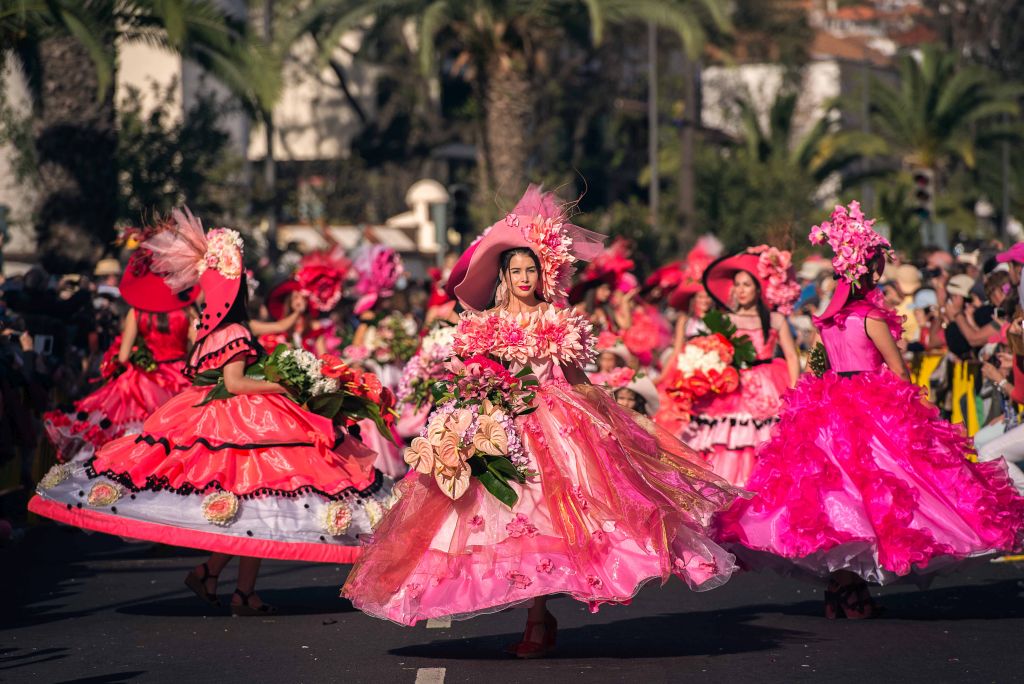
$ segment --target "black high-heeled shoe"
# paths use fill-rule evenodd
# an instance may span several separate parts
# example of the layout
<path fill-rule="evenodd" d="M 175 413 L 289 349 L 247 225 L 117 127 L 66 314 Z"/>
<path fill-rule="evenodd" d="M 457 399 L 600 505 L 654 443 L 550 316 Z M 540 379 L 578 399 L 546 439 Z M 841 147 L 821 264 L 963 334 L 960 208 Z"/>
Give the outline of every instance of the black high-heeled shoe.
<path fill-rule="evenodd" d="M 265 616 L 275 614 L 278 610 L 273 606 L 263 603 L 258 607 L 252 607 L 249 602 L 251 598 L 255 595 L 255 591 L 246 594 L 237 588 L 233 594 L 240 597 L 243 604 L 239 605 L 232 603 L 231 607 L 232 615 L 238 617 L 246 617 Z"/>
<path fill-rule="evenodd" d="M 208 592 L 205 584 L 208 579 L 216 579 L 220 576 L 211 574 L 208 566 L 205 561 L 201 566 L 203 570 L 203 574 L 201 578 L 195 574 L 194 570 L 189 572 L 184 581 L 185 585 L 200 599 L 212 607 L 221 607 L 221 604 L 217 596 Z"/>

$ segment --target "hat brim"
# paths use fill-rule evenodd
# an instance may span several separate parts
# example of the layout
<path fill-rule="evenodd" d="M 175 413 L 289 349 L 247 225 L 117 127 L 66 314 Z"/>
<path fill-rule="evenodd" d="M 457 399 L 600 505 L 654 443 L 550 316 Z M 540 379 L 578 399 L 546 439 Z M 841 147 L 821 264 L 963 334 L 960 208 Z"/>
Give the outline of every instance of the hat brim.
<path fill-rule="evenodd" d="M 707 267 L 703 275 L 703 285 L 713 299 L 721 306 L 728 310 L 732 310 L 731 296 L 735 275 L 741 271 L 746 272 L 760 284 L 760 295 L 762 303 L 767 307 L 771 308 L 766 296 L 765 284 L 757 274 L 758 255 L 747 253 L 742 253 L 719 258 Z"/>
<path fill-rule="evenodd" d="M 197 342 L 212 332 L 223 322 L 224 318 L 231 309 L 237 297 L 242 281 L 242 277 L 234 278 L 228 278 L 215 269 L 210 268 L 205 271 L 200 278 L 200 285 L 205 298 L 197 328 Z"/>
<path fill-rule="evenodd" d="M 193 287 L 178 293 L 173 292 L 161 277 L 149 271 L 139 274 L 134 273 L 129 262 L 129 268 L 125 270 L 119 285 L 119 289 L 122 299 L 128 304 L 137 310 L 154 313 L 165 313 L 185 308 L 194 304 L 200 292 L 199 287 Z"/>
<path fill-rule="evenodd" d="M 521 247 L 530 248 L 530 245 L 520 230 L 501 221 L 493 226 L 487 234 L 475 246 L 466 252 L 456 265 L 448 282 L 451 283 L 459 266 L 465 261 L 465 270 L 459 269 L 460 281 L 453 286 L 451 292 L 465 308 L 477 311 L 483 311 L 488 307 L 493 299 L 498 280 L 501 254 L 507 250 Z"/>
<path fill-rule="evenodd" d="M 272 288 L 267 297 L 266 307 L 269 314 L 274 320 L 280 320 L 285 317 L 286 304 L 290 298 L 291 294 L 300 290 L 300 286 L 295 280 L 286 280 Z"/>

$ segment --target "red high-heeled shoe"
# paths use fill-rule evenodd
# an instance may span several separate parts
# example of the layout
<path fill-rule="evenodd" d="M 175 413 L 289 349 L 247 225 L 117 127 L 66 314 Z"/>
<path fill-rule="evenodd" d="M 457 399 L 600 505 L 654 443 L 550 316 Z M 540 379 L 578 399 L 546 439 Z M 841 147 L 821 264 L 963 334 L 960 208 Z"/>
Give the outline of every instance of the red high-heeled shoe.
<path fill-rule="evenodd" d="M 520 659 L 531 659 L 544 657 L 555 649 L 557 630 L 557 619 L 548 611 L 542 621 L 527 621 L 522 641 L 509 647 L 506 651 Z M 544 626 L 544 636 L 540 641 L 530 640 L 537 626 Z"/>

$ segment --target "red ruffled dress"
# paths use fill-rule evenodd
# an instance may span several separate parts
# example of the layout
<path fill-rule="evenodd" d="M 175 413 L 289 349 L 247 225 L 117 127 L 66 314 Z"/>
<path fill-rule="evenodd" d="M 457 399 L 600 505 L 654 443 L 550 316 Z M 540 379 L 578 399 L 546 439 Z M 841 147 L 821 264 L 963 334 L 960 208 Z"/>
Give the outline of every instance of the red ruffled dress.
<path fill-rule="evenodd" d="M 160 330 L 158 314 L 136 310 L 139 335 L 149 348 L 156 363 L 155 370 L 146 371 L 129 364 L 122 373 L 74 404 L 74 412 L 51 411 L 44 415 L 44 425 L 49 438 L 56 448 L 58 459 L 64 461 L 92 455 L 95 449 L 118 437 L 139 432 L 145 419 L 169 399 L 190 386 L 190 381 L 183 374 L 189 342 L 188 335 L 189 319 L 183 308 L 166 313 L 168 331 Z"/>
<path fill-rule="evenodd" d="M 737 391 L 722 395 L 709 394 L 694 403 L 691 419 L 679 436 L 682 441 L 703 455 L 714 472 L 738 487 L 744 487 L 756 463 L 755 453 L 758 446 L 768 440 L 773 426 L 778 422 L 783 396 L 789 386 L 789 375 L 785 360 L 774 357 L 778 341 L 777 326 L 786 324 L 780 315 L 773 312 L 771 328 L 766 340 L 757 317 L 729 315 L 741 335 L 747 335 L 753 344 L 757 354 L 756 365 L 740 370 L 740 383 Z"/>
<path fill-rule="evenodd" d="M 901 330 L 899 316 L 863 299 L 848 305 L 820 329 L 832 369 L 820 377 L 804 375 L 795 389 L 786 395 L 781 420 L 769 441 L 759 449 L 757 464 L 746 486 L 757 494 L 752 500 L 738 501 L 718 519 L 718 536 L 752 567 L 765 566 L 824 577 L 839 569 L 850 570 L 866 580 L 883 583 L 908 574 L 936 571 L 961 558 L 1019 548 L 1024 520 L 1024 504 L 1007 475 L 1003 460 L 975 464 L 964 458 L 972 449 L 961 428 L 941 419 L 937 409 L 923 402 L 920 388 L 890 372 L 864 329 L 867 317 L 885 319 L 897 340 Z"/>
<path fill-rule="evenodd" d="M 371 466 L 376 455 L 355 438 L 336 435 L 332 421 L 308 412 L 281 394 L 242 394 L 201 405 L 210 387 L 190 387 L 163 405 L 144 422 L 142 433 L 113 440 L 89 459 L 55 466 L 40 483 L 28 508 L 34 512 L 79 527 L 126 537 L 246 556 L 342 563 L 352 562 L 358 555 L 359 537 L 370 532 L 391 502 L 392 482 Z M 252 362 L 260 354 L 247 327 L 233 323 L 208 335 L 193 351 L 186 368 L 187 374 L 219 369 L 240 356 Z"/>

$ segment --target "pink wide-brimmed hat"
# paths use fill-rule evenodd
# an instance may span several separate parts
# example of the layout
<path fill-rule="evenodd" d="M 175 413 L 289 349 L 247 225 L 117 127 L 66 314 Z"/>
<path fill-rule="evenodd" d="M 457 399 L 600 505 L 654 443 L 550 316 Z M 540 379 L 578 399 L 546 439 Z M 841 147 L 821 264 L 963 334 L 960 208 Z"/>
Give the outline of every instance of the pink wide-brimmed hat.
<path fill-rule="evenodd" d="M 754 246 L 741 253 L 718 259 L 708 267 L 703 276 L 704 287 L 717 302 L 727 309 L 732 309 L 731 296 L 735 275 L 741 271 L 749 273 L 759 284 L 761 300 L 766 307 L 788 315 L 800 294 L 800 289 L 796 281 L 790 253 L 767 245 Z"/>
<path fill-rule="evenodd" d="M 530 185 L 512 212 L 488 228 L 484 235 L 462 255 L 449 276 L 448 291 L 458 299 L 465 308 L 477 311 L 485 310 L 493 300 L 499 277 L 501 253 L 511 249 L 528 247 L 537 257 L 542 271 L 537 294 L 543 299 L 557 306 L 565 306 L 575 262 L 590 260 L 601 252 L 604 236 L 569 223 L 568 218 L 553 193 L 544 193 L 540 186 Z"/>

